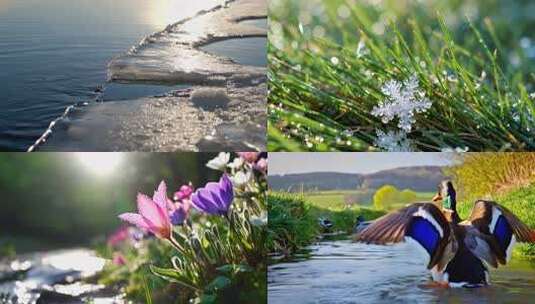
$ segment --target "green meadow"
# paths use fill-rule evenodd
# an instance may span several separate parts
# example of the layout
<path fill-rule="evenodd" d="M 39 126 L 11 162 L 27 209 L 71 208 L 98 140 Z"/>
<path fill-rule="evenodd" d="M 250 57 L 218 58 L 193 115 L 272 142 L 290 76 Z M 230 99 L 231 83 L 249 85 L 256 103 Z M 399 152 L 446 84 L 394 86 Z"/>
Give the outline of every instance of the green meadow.
<path fill-rule="evenodd" d="M 535 39 L 532 1 L 471 0 L 425 1 L 395 0 L 372 1 L 326 0 L 278 0 L 271 3 L 270 20 L 269 71 L 270 93 L 269 98 L 269 151 L 293 150 L 318 151 L 517 151 L 534 149 L 535 109 Z"/>
<path fill-rule="evenodd" d="M 347 191 L 334 190 L 329 191 L 294 193 L 272 192 L 268 195 L 269 223 L 267 248 L 271 252 L 277 252 L 289 255 L 314 241 L 323 232 L 318 223 L 318 217 L 330 218 L 334 225 L 332 230 L 351 233 L 357 217 L 361 215 L 367 220 L 371 220 L 402 207 L 408 203 L 394 203 L 386 205 L 382 208 L 372 204 L 370 200 L 347 205 L 346 198 L 353 195 L 367 197 L 360 191 Z M 497 202 L 514 213 L 521 220 L 534 230 L 535 226 L 535 153 L 470 153 L 459 156 L 459 163 L 453 166 L 444 168 L 445 173 L 453 178 L 453 182 L 457 189 L 458 199 L 458 211 L 461 218 L 465 219 L 469 217 L 474 203 L 477 199 L 489 199 Z M 530 259 L 535 257 L 535 245 L 520 244 L 515 249 L 514 254 Z M 435 193 L 429 192 L 415 192 L 414 201 L 430 201 Z M 399 201 L 403 200 L 400 194 Z"/>

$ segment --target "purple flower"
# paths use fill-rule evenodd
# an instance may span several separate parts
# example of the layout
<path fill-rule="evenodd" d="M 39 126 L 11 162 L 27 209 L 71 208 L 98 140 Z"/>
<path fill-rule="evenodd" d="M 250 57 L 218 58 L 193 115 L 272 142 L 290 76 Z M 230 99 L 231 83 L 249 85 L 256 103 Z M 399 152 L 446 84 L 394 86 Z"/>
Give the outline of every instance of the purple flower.
<path fill-rule="evenodd" d="M 175 208 L 170 213 L 170 219 L 172 224 L 175 225 L 183 225 L 184 223 L 187 219 L 189 215 L 189 210 L 191 205 L 191 201 L 189 199 L 185 199 L 181 202 L 178 202 L 174 204 Z"/>
<path fill-rule="evenodd" d="M 218 183 L 214 182 L 210 182 L 203 188 L 199 188 L 192 196 L 191 200 L 194 207 L 200 211 L 209 214 L 226 216 L 234 198 L 233 186 L 231 181 L 225 173 Z"/>

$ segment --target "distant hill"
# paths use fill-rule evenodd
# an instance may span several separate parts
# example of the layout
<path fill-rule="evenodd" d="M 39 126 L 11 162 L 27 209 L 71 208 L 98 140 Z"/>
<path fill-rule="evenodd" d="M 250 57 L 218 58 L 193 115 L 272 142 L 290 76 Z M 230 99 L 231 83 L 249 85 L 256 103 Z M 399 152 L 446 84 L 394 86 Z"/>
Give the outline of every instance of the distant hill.
<path fill-rule="evenodd" d="M 354 174 L 330 172 L 319 172 L 283 175 L 271 175 L 268 177 L 270 188 L 277 191 L 284 191 L 297 192 L 302 191 L 346 190 L 367 189 L 375 189 L 383 185 L 388 184 L 393 185 L 400 189 L 410 188 L 416 191 L 425 192 L 431 192 L 436 190 L 439 182 L 446 178 L 442 172 L 442 168 L 437 166 L 421 166 L 417 167 L 405 167 L 381 171 L 369 174 Z"/>

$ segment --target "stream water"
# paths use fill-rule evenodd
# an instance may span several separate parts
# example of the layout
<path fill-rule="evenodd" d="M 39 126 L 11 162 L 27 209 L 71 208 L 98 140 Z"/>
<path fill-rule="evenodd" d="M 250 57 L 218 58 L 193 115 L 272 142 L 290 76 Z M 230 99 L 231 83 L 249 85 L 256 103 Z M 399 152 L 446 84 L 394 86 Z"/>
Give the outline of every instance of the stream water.
<path fill-rule="evenodd" d="M 491 286 L 473 289 L 428 287 L 431 277 L 424 264 L 422 259 L 410 245 L 382 246 L 353 243 L 347 239 L 336 241 L 324 241 L 309 247 L 290 262 L 272 264 L 268 270 L 268 302 L 273 304 L 282 303 L 483 303 L 532 303 L 535 296 L 535 263 L 513 258 L 508 266 L 490 272 Z"/>
<path fill-rule="evenodd" d="M 0 303 L 18 304 L 29 303 L 55 303 L 74 304 L 91 302 L 92 303 L 124 303 L 123 297 L 120 292 L 112 287 L 106 287 L 95 282 L 94 276 L 103 269 L 106 261 L 96 256 L 93 251 L 81 248 L 61 250 L 39 253 L 25 254 L 17 257 L 17 259 L 9 262 L 0 263 Z"/>

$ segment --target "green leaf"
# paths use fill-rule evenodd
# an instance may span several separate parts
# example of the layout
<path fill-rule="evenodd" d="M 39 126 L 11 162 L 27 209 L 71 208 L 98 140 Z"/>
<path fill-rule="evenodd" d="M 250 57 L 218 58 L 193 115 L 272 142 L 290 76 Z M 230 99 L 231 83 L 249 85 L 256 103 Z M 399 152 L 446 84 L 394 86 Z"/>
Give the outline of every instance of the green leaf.
<path fill-rule="evenodd" d="M 168 281 L 177 283 L 189 288 L 196 290 L 199 290 L 199 288 L 195 287 L 189 280 L 174 269 L 162 268 L 151 265 L 150 268 L 151 272 L 152 272 L 156 275 Z"/>
<path fill-rule="evenodd" d="M 210 304 L 217 303 L 217 296 L 212 294 L 204 294 L 200 296 L 200 297 L 196 303 L 203 304 Z"/>
<path fill-rule="evenodd" d="M 217 276 L 212 282 L 206 286 L 205 290 L 211 292 L 215 292 L 224 289 L 230 285 L 231 285 L 232 281 L 228 278 L 224 276 Z"/>
<path fill-rule="evenodd" d="M 218 271 L 225 274 L 234 274 L 242 272 L 252 272 L 254 269 L 247 265 L 241 264 L 228 264 L 217 268 Z"/>

